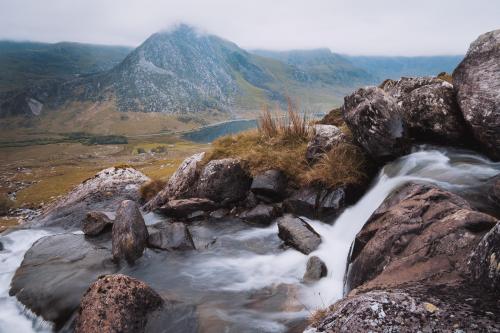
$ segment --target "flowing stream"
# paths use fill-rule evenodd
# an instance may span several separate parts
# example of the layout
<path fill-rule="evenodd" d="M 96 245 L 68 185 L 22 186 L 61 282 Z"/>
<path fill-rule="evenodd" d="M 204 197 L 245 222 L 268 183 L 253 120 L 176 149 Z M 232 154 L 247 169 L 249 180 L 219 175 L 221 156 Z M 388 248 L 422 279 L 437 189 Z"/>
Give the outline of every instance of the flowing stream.
<path fill-rule="evenodd" d="M 414 152 L 386 165 L 374 181 L 370 190 L 354 205 L 347 209 L 331 224 L 314 221 L 309 222 L 322 238 L 322 245 L 310 255 L 317 255 L 326 263 L 329 272 L 327 277 L 312 285 L 306 285 L 301 282 L 308 257 L 292 249 L 282 249 L 275 224 L 265 228 L 250 227 L 244 223 L 233 220 L 210 223 L 195 223 L 189 227 L 199 251 L 191 252 L 163 252 L 147 250 L 144 256 L 135 266 L 122 268 L 119 272 L 141 279 L 165 296 L 173 295 L 184 303 L 196 305 L 201 332 L 301 332 L 304 328 L 304 319 L 315 309 L 325 307 L 343 296 L 343 282 L 347 259 L 352 241 L 372 213 L 393 190 L 410 181 L 434 183 L 467 199 L 475 206 L 485 211 L 489 211 L 485 190 L 488 179 L 500 173 L 500 165 L 471 152 L 429 147 L 420 147 Z M 49 325 L 42 323 L 24 310 L 14 298 L 8 296 L 9 283 L 25 252 L 38 238 L 54 232 L 49 230 L 19 230 L 0 236 L 5 248 L 0 254 L 0 332 L 39 332 L 50 329 Z M 149 225 L 162 219 L 158 215 L 149 214 L 144 217 Z"/>

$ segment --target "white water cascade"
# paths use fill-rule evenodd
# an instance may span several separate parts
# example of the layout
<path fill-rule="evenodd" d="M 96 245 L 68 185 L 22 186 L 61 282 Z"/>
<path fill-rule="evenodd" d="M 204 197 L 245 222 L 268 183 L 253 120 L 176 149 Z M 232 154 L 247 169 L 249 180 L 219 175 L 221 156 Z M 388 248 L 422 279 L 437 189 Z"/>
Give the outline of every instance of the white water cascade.
<path fill-rule="evenodd" d="M 369 190 L 356 204 L 347 209 L 331 224 L 314 221 L 309 222 L 321 236 L 322 244 L 312 255 L 318 256 L 326 263 L 329 272 L 327 277 L 312 285 L 306 285 L 301 282 L 308 257 L 292 249 L 280 250 L 276 223 L 266 228 L 243 227 L 235 231 L 224 229 L 217 236 L 219 246 L 211 250 L 201 250 L 187 254 L 179 261 L 171 261 L 169 265 L 179 265 L 160 274 L 157 282 L 146 271 L 143 277 L 159 285 L 168 277 L 168 287 L 176 288 L 176 281 L 182 281 L 178 285 L 185 289 L 173 290 L 190 297 L 208 300 L 215 304 L 226 301 L 222 295 L 240 295 L 283 284 L 292 285 L 296 291 L 294 296 L 307 310 L 294 308 L 289 310 L 258 311 L 235 305 L 231 309 L 221 308 L 216 311 L 225 321 L 247 322 L 246 327 L 258 328 L 263 332 L 283 332 L 287 330 L 285 322 L 291 318 L 302 318 L 308 315 L 308 311 L 327 306 L 343 296 L 343 282 L 348 254 L 353 240 L 369 217 L 392 191 L 405 183 L 413 181 L 434 183 L 443 188 L 465 196 L 484 191 L 480 187 L 486 180 L 500 173 L 500 163 L 494 163 L 478 155 L 467 152 L 425 147 L 388 164 L 382 169 Z M 0 239 L 5 248 L 0 254 L 0 332 L 40 332 L 51 330 L 49 326 L 25 312 L 15 298 L 7 296 L 10 282 L 25 253 L 34 241 L 53 232 L 36 229 L 27 229 L 0 235 Z M 195 236 L 208 231 L 212 226 L 201 226 L 190 228 Z M 227 332 L 240 331 L 235 327 Z M 151 265 L 158 268 L 163 265 Z"/>

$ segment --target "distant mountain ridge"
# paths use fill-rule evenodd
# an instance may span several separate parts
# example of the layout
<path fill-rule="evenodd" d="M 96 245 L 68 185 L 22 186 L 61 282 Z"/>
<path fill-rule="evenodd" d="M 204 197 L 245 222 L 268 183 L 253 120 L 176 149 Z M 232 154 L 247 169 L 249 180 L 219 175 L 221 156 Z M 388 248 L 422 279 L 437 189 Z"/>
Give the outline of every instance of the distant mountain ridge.
<path fill-rule="evenodd" d="M 213 35 L 202 33 L 187 25 L 180 25 L 175 29 L 153 34 L 137 48 L 105 47 L 72 43 L 15 45 L 15 43 L 1 42 L 0 47 L 10 48 L 10 58 L 0 58 L 0 68 L 12 66 L 12 55 L 17 53 L 28 58 L 20 62 L 20 70 L 10 72 L 19 88 L 0 91 L 0 116 L 30 115 L 35 116 L 57 111 L 69 103 L 90 103 L 93 110 L 99 110 L 99 104 L 123 112 L 153 112 L 176 115 L 188 114 L 201 116 L 215 112 L 223 114 L 225 118 L 236 118 L 259 109 L 265 104 L 284 104 L 288 95 L 309 108 L 316 108 L 324 111 L 341 103 L 343 96 L 356 87 L 381 82 L 383 74 L 398 75 L 418 74 L 433 75 L 449 69 L 454 60 L 458 63 L 459 58 L 445 59 L 431 66 L 425 66 L 412 58 L 351 57 L 334 53 L 327 49 L 285 51 L 281 52 L 262 50 L 247 52 L 231 42 Z M 93 111 L 92 116 L 97 118 L 99 114 Z"/>
<path fill-rule="evenodd" d="M 0 41 L 0 92 L 23 88 L 43 80 L 53 80 L 57 79 L 66 80 L 73 78 L 77 75 L 85 75 L 108 70 L 119 64 L 133 48 L 129 47 L 86 44 L 69 42 L 62 42 L 53 44 L 33 42 Z"/>

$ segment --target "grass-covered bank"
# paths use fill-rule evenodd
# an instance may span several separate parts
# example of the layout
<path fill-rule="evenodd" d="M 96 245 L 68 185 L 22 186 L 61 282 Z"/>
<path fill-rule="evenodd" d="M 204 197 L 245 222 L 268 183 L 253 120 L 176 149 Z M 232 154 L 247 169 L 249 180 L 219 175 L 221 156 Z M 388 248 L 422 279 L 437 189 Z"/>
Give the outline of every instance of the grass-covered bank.
<path fill-rule="evenodd" d="M 308 144 L 315 134 L 312 124 L 305 116 L 301 116 L 290 102 L 286 118 L 274 117 L 266 108 L 261 114 L 258 120 L 258 129 L 223 137 L 213 142 L 212 147 L 206 154 L 205 162 L 216 159 L 227 158 L 238 158 L 244 161 L 253 175 L 271 169 L 278 169 L 283 171 L 296 186 L 323 186 L 327 187 L 350 186 L 359 186 L 365 183 L 370 177 L 373 168 L 372 163 L 360 147 L 354 144 L 349 130 L 336 110 L 318 123 L 335 125 L 342 130 L 347 140 L 334 146 L 331 150 L 327 152 L 315 163 L 308 162 L 306 158 L 306 152 Z"/>

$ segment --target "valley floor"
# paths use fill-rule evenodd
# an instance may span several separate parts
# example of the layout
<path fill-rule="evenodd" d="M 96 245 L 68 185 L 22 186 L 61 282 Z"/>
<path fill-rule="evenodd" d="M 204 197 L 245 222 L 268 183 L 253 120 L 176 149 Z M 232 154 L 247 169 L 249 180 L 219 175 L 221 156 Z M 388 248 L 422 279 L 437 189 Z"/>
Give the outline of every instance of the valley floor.
<path fill-rule="evenodd" d="M 0 147 L 0 200 L 15 210 L 14 214 L 0 219 L 0 232 L 7 227 L 16 224 L 18 219 L 23 217 L 30 210 L 35 210 L 65 193 L 78 184 L 105 168 L 124 164 L 131 165 L 153 179 L 166 179 L 173 173 L 184 158 L 194 153 L 206 150 L 208 145 L 182 140 L 175 136 L 167 135 L 135 138 L 129 139 L 127 144 L 95 145 L 86 145 L 74 142 L 47 144 L 42 145 L 38 144 L 16 147 Z"/>

